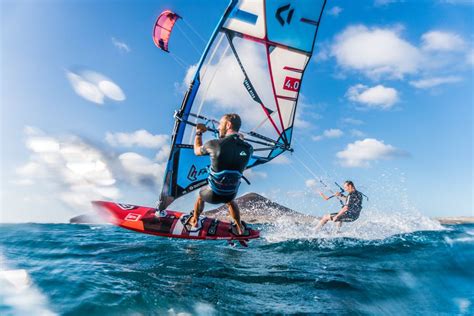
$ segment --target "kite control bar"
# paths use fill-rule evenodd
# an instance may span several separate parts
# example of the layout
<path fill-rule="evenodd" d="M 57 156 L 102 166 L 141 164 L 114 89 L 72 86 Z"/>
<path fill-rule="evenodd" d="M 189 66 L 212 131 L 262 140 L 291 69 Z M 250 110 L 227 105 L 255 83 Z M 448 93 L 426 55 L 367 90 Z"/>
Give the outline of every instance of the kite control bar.
<path fill-rule="evenodd" d="M 332 199 L 333 197 L 337 197 L 336 193 L 328 197 L 327 197 L 323 194 L 320 191 L 321 196 L 326 200 Z M 332 193 L 334 193 L 333 192 L 329 186 L 324 182 L 323 183 L 322 179 L 319 179 L 319 182 L 323 185 Z M 336 182 L 334 182 L 339 188 L 340 189 L 340 193 L 343 194 L 345 190 Z M 339 199 L 338 200 L 339 202 L 343 207 L 344 203 Z"/>

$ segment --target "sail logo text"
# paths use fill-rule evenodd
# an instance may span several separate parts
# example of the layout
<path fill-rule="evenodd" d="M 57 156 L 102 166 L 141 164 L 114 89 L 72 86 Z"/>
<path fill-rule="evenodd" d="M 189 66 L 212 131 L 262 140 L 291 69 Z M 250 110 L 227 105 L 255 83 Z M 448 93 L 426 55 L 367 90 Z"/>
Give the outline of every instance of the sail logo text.
<path fill-rule="evenodd" d="M 275 16 L 278 22 L 283 26 L 285 26 L 285 22 L 288 24 L 290 24 L 294 13 L 294 9 L 291 8 L 290 4 L 286 4 L 278 8 L 276 12 L 275 11 Z M 286 20 L 283 18 L 282 13 L 286 12 L 287 11 L 288 11 L 286 15 Z"/>
<path fill-rule="evenodd" d="M 200 176 L 205 175 L 208 173 L 207 168 L 205 167 L 198 170 L 196 166 L 194 165 L 192 165 L 188 173 L 188 174 L 187 178 L 192 181 L 196 181 Z"/>
<path fill-rule="evenodd" d="M 283 89 L 295 92 L 298 92 L 299 90 L 301 80 L 300 79 L 287 76 L 285 79 Z"/>

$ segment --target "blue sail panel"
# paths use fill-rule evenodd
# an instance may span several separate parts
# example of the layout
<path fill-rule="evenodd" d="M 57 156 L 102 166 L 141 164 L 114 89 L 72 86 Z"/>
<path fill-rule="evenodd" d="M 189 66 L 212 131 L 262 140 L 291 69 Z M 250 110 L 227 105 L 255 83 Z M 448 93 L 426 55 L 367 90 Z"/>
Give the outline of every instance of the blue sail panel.
<path fill-rule="evenodd" d="M 309 53 L 313 52 L 313 45 L 320 19 L 320 16 L 326 0 L 299 0 L 295 1 L 281 0 L 273 0 L 265 2 L 266 8 L 267 37 L 269 41 L 274 42 L 293 48 Z"/>

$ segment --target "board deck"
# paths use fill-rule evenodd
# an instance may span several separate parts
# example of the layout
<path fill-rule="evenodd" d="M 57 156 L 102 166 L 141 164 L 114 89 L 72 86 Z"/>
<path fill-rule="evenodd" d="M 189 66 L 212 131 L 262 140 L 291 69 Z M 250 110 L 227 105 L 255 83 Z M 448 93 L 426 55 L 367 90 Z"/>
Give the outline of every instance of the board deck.
<path fill-rule="evenodd" d="M 118 203 L 103 201 L 93 201 L 92 203 L 102 217 L 109 222 L 115 225 L 131 230 L 142 233 L 165 237 L 192 239 L 211 240 L 231 240 L 244 241 L 261 237 L 259 230 L 248 229 L 248 233 L 243 236 L 237 235 L 233 233 L 231 223 L 202 216 L 200 216 L 198 228 L 188 229 L 184 224 L 184 218 L 190 214 L 168 210 L 165 210 L 157 213 L 157 209 L 152 207 L 140 206 Z"/>

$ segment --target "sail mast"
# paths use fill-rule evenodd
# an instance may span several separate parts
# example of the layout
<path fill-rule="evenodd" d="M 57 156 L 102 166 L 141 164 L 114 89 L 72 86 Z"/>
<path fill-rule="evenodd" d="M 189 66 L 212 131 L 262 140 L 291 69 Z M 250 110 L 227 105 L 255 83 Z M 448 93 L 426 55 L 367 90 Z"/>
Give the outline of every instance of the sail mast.
<path fill-rule="evenodd" d="M 184 135 L 184 131 L 186 123 L 182 122 L 182 120 L 187 120 L 189 115 L 192 103 L 193 103 L 200 85 L 200 71 L 214 41 L 221 29 L 227 18 L 237 3 L 237 0 L 231 0 L 224 13 L 214 30 L 199 61 L 194 77 L 187 90 L 183 99 L 180 109 L 175 114 L 176 118 L 171 139 L 171 149 L 167 164 L 166 173 L 164 177 L 162 189 L 158 206 L 158 210 L 164 210 L 167 206 L 173 202 L 174 198 L 172 198 L 170 194 L 172 182 L 172 174 L 173 170 L 172 165 L 172 160 L 174 156 L 174 148 L 177 141 L 181 142 Z"/>

